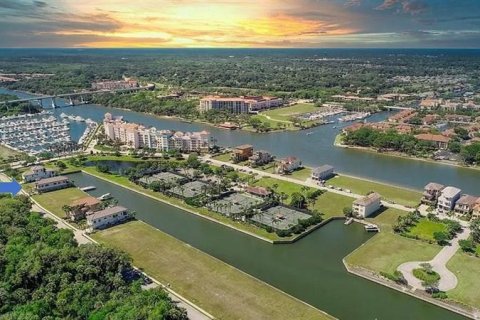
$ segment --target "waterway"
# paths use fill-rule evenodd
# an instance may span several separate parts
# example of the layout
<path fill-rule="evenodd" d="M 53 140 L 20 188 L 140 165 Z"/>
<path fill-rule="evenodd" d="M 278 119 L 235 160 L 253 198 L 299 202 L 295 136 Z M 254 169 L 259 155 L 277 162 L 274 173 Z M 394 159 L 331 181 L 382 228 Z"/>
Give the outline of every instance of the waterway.
<path fill-rule="evenodd" d="M 338 172 L 420 190 L 428 183 L 432 181 L 461 188 L 464 192 L 480 196 L 480 170 L 475 170 L 422 161 L 413 160 L 357 150 L 335 147 L 333 144 L 335 137 L 347 123 L 329 124 L 303 131 L 282 132 L 263 134 L 240 131 L 229 131 L 202 124 L 183 122 L 178 120 L 158 118 L 150 115 L 96 105 L 83 105 L 79 106 L 59 108 L 52 111 L 58 116 L 62 113 L 77 115 L 97 121 L 101 121 L 106 112 L 124 116 L 125 120 L 163 129 L 170 129 L 184 131 L 193 131 L 208 130 L 221 146 L 234 146 L 247 143 L 252 145 L 256 148 L 270 151 L 279 158 L 291 155 L 299 157 L 305 165 L 314 167 L 324 164 L 332 164 Z M 71 130 L 72 138 L 77 141 L 85 129 L 85 123 L 71 123 Z M 388 117 L 391 113 L 383 112 L 369 118 L 368 121 L 379 121 Z M 0 93 L 11 93 L 21 97 L 32 97 L 27 94 L 0 89 Z M 44 107 L 50 107 L 52 102 L 45 100 Z M 57 103 L 62 105 L 62 101 L 58 99 Z"/>
<path fill-rule="evenodd" d="M 343 266 L 342 259 L 372 236 L 364 231 L 361 225 L 353 224 L 346 227 L 342 221 L 331 222 L 298 242 L 288 245 L 272 245 L 265 242 L 181 210 L 146 197 L 83 173 L 78 173 L 70 176 L 77 186 L 95 185 L 97 189 L 88 193 L 97 196 L 109 192 L 123 205 L 136 212 L 136 217 L 157 228 L 203 251 L 316 307 L 329 313 L 338 318 L 347 320 L 374 319 L 403 320 L 407 319 L 436 320 L 455 320 L 464 318 L 451 312 L 348 273 Z"/>

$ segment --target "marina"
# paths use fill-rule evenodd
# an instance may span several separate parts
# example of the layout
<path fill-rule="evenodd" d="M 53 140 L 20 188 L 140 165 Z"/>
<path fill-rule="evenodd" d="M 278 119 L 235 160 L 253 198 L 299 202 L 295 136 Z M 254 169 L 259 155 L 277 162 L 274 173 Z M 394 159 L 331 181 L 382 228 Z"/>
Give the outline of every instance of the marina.
<path fill-rule="evenodd" d="M 368 112 L 355 112 L 357 113 L 349 114 L 338 119 L 339 122 L 350 122 L 359 120 L 363 120 L 367 118 L 372 114 Z"/>
<path fill-rule="evenodd" d="M 51 151 L 56 145 L 71 142 L 71 138 L 68 123 L 58 120 L 51 112 L 43 112 L 35 114 L 27 114 L 5 117 L 0 118 L 0 139 L 1 143 L 15 150 L 27 153 L 31 155 L 35 155 L 44 152 Z"/>

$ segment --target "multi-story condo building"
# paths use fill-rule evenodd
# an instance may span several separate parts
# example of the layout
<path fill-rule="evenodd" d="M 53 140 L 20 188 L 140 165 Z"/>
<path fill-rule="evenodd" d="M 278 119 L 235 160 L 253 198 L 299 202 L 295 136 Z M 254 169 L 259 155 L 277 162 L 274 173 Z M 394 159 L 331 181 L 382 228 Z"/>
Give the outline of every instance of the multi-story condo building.
<path fill-rule="evenodd" d="M 437 202 L 437 211 L 440 213 L 447 213 L 453 210 L 455 204 L 460 197 L 461 193 L 460 189 L 453 187 L 449 186 L 447 187 L 446 187 L 442 190 Z"/>
<path fill-rule="evenodd" d="M 212 96 L 208 96 L 201 99 L 199 109 L 202 113 L 211 110 L 224 110 L 233 113 L 237 114 L 242 113 L 252 113 L 266 109 L 280 106 L 283 104 L 283 100 L 275 97 L 253 96 L 229 97 Z"/>
<path fill-rule="evenodd" d="M 173 150 L 178 150 L 184 152 L 202 152 L 208 150 L 210 138 L 209 133 L 205 131 L 199 132 L 185 132 L 166 130 L 159 130 L 155 128 L 147 128 L 141 125 L 133 123 L 127 123 L 120 117 L 113 117 L 110 113 L 106 113 L 103 124 L 105 135 L 111 140 L 116 140 L 134 149 L 145 148 L 150 148 L 159 150 L 165 152 Z"/>

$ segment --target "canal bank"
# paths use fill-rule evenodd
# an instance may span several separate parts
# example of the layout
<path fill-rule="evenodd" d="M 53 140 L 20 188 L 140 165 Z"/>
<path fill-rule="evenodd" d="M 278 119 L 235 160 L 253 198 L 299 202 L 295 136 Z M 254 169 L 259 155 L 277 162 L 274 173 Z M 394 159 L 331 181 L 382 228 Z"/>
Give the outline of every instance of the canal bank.
<path fill-rule="evenodd" d="M 137 218 L 208 254 L 213 256 L 307 303 L 341 319 L 430 319 L 463 319 L 463 317 L 421 301 L 362 279 L 348 273 L 343 266 L 342 259 L 372 236 L 364 232 L 363 227 L 359 225 L 344 226 L 340 220 L 329 223 L 300 241 L 288 246 L 274 246 L 191 214 L 88 175 L 78 173 L 71 176 L 78 185 L 94 185 L 98 188 L 90 193 L 96 197 L 108 191 L 123 205 L 135 211 Z"/>
<path fill-rule="evenodd" d="M 334 147 L 334 139 L 348 123 L 328 124 L 303 131 L 280 132 L 268 134 L 262 134 L 239 131 L 224 130 L 196 123 L 190 123 L 172 119 L 163 119 L 140 113 L 95 105 L 83 105 L 71 107 L 64 107 L 52 110 L 58 117 L 61 113 L 102 121 L 105 113 L 109 112 L 114 115 L 123 116 L 125 120 L 159 128 L 183 131 L 197 131 L 208 130 L 221 146 L 234 146 L 244 144 L 252 144 L 257 149 L 268 150 L 279 158 L 293 155 L 298 157 L 306 166 L 315 167 L 324 164 L 330 164 L 335 166 L 337 172 L 344 174 L 388 184 L 401 186 L 417 190 L 421 190 L 428 183 L 433 181 L 446 185 L 451 185 L 459 187 L 466 193 L 476 194 L 480 186 L 480 170 L 474 170 L 466 168 L 447 166 L 440 164 L 386 156 L 378 153 L 370 153 L 359 150 Z M 71 133 L 74 140 L 78 140 L 84 130 L 85 123 L 71 123 Z M 386 119 L 391 113 L 383 112 L 374 115 L 366 120 L 373 122 Z M 0 88 L 0 93 L 13 93 L 25 98 L 30 95 Z"/>

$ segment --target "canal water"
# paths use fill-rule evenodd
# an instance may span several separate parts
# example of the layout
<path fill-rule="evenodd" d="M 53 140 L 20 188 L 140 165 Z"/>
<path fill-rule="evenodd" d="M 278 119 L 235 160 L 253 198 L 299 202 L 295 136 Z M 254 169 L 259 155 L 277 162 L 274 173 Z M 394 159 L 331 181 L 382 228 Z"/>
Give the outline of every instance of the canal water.
<path fill-rule="evenodd" d="M 138 194 L 110 183 L 82 173 L 78 173 L 70 176 L 78 187 L 93 185 L 98 188 L 88 193 L 97 196 L 109 192 L 121 204 L 136 212 L 137 218 L 233 266 L 341 319 L 351 320 L 368 319 L 403 320 L 407 319 L 430 320 L 455 320 L 464 318 L 448 311 L 350 274 L 344 268 L 342 259 L 356 248 L 373 236 L 365 232 L 361 226 L 356 224 L 345 226 L 342 221 L 335 221 L 330 223 L 297 242 L 289 245 L 273 245 L 194 215 L 179 209 Z"/>
<path fill-rule="evenodd" d="M 322 164 L 332 164 L 338 172 L 420 190 L 429 182 L 434 181 L 440 183 L 459 187 L 466 193 L 480 195 L 480 170 L 474 170 L 383 155 L 372 152 L 341 148 L 333 146 L 335 137 L 347 123 L 329 124 L 303 131 L 262 134 L 239 131 L 230 131 L 196 123 L 189 123 L 176 120 L 157 118 L 146 114 L 94 105 L 81 105 L 83 106 L 65 107 L 52 110 L 58 116 L 62 113 L 77 115 L 100 122 L 107 111 L 115 115 L 122 115 L 128 122 L 134 122 L 163 129 L 169 129 L 185 131 L 193 131 L 208 130 L 221 146 L 233 146 L 247 143 L 252 144 L 255 148 L 268 150 L 279 158 L 291 155 L 299 157 L 306 166 L 318 166 Z M 71 127 L 72 138 L 77 141 L 85 129 L 85 124 L 72 122 Z M 368 121 L 381 121 L 390 115 L 386 112 L 369 117 Z M 14 92 L 0 88 L 0 93 L 12 93 L 23 98 L 32 96 L 24 93 Z M 52 102 L 45 100 L 44 107 L 50 107 Z M 62 101 L 58 99 L 57 104 L 62 105 Z"/>

